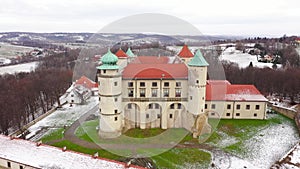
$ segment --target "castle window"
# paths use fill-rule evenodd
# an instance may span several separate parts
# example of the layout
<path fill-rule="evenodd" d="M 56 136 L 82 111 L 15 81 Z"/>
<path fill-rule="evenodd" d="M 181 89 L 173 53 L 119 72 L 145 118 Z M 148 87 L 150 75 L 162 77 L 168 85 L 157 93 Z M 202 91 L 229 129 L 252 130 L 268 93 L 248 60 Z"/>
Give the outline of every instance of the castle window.
<path fill-rule="evenodd" d="M 236 113 L 236 116 L 240 116 L 240 113 Z"/>
<path fill-rule="evenodd" d="M 19 166 L 20 169 L 23 169 L 23 166 Z"/>
<path fill-rule="evenodd" d="M 169 82 L 164 82 L 164 87 L 169 87 Z"/>
<path fill-rule="evenodd" d="M 149 118 L 149 114 L 146 114 L 146 118 L 148 119 Z"/>
<path fill-rule="evenodd" d="M 206 105 L 208 104 L 205 104 L 205 108 L 206 110 L 208 106 Z"/>
<path fill-rule="evenodd" d="M 231 105 L 229 104 L 227 104 L 227 109 L 230 110 L 231 109 Z"/>
<path fill-rule="evenodd" d="M 172 119 L 173 118 L 173 114 L 169 114 L 169 118 Z"/>
<path fill-rule="evenodd" d="M 128 109 L 132 109 L 132 104 L 128 104 Z"/>
<path fill-rule="evenodd" d="M 149 104 L 148 107 L 149 109 L 153 109 L 153 104 Z"/>
<path fill-rule="evenodd" d="M 114 82 L 114 86 L 117 86 L 118 83 L 116 82 Z"/>
<path fill-rule="evenodd" d="M 101 109 L 99 109 L 99 112 L 101 112 Z"/>
<path fill-rule="evenodd" d="M 199 80 L 196 80 L 196 84 L 199 84 Z"/>
<path fill-rule="evenodd" d="M 165 97 L 169 97 L 169 89 L 165 89 L 167 88 L 163 89 L 163 96 Z"/>
<path fill-rule="evenodd" d="M 99 103 L 101 101 L 101 97 L 99 97 Z"/>
<path fill-rule="evenodd" d="M 175 89 L 175 97 L 181 97 L 181 90 L 179 89 Z"/>
<path fill-rule="evenodd" d="M 178 103 L 177 107 L 178 109 L 182 109 L 182 104 Z"/>
<path fill-rule="evenodd" d="M 176 87 L 181 87 L 181 82 L 176 82 Z"/>
<path fill-rule="evenodd" d="M 118 119 L 118 117 L 115 117 L 114 120 L 117 121 Z"/>
<path fill-rule="evenodd" d="M 11 168 L 11 163 L 9 162 L 7 162 L 7 167 L 10 168 Z"/>
<path fill-rule="evenodd" d="M 175 109 L 175 104 L 171 104 L 170 107 L 170 109 Z"/>
<path fill-rule="evenodd" d="M 250 105 L 246 105 L 246 109 L 249 110 L 250 109 Z"/>
<path fill-rule="evenodd" d="M 211 112 L 211 116 L 215 116 L 215 112 Z"/>
<path fill-rule="evenodd" d="M 140 90 L 140 97 L 145 97 L 145 90 L 146 89 L 142 88 Z"/>
<path fill-rule="evenodd" d="M 159 109 L 159 104 L 155 104 L 155 109 Z"/>
<path fill-rule="evenodd" d="M 74 97 L 73 93 L 71 96 L 72 97 Z"/>
<path fill-rule="evenodd" d="M 157 87 L 157 82 L 152 82 L 152 87 Z"/>
<path fill-rule="evenodd" d="M 254 117 L 257 117 L 257 113 L 254 113 Z"/>
<path fill-rule="evenodd" d="M 211 106 L 211 109 L 215 109 L 216 107 L 215 103 L 214 105 L 213 103 Z"/>
<path fill-rule="evenodd" d="M 227 118 L 229 115 L 230 117 L 230 113 L 226 113 Z"/>
<path fill-rule="evenodd" d="M 152 97 L 157 97 L 157 89 L 152 89 L 151 94 L 152 92 Z"/>
<path fill-rule="evenodd" d="M 103 70 L 103 74 L 106 74 L 106 70 Z"/>
<path fill-rule="evenodd" d="M 236 107 L 237 110 L 241 109 L 240 108 L 240 104 L 237 104 Z"/>
<path fill-rule="evenodd" d="M 114 101 L 117 102 L 118 100 L 117 96 L 115 99 L 114 97 Z"/>
<path fill-rule="evenodd" d="M 140 82 L 140 87 L 145 87 L 145 82 Z"/>
<path fill-rule="evenodd" d="M 190 100 L 192 100 L 192 96 L 190 96 Z"/>
<path fill-rule="evenodd" d="M 261 109 L 260 108 L 260 105 L 256 105 L 255 108 L 257 110 Z"/>
<path fill-rule="evenodd" d="M 128 87 L 133 87 L 133 82 L 128 82 Z"/>
<path fill-rule="evenodd" d="M 133 88 L 129 88 L 131 89 L 128 89 L 128 97 L 133 97 L 134 93 L 134 92 Z"/>
<path fill-rule="evenodd" d="M 118 112 L 118 110 L 116 109 L 114 111 L 116 115 Z"/>
<path fill-rule="evenodd" d="M 161 118 L 161 115 L 159 114 L 157 114 L 157 118 Z"/>

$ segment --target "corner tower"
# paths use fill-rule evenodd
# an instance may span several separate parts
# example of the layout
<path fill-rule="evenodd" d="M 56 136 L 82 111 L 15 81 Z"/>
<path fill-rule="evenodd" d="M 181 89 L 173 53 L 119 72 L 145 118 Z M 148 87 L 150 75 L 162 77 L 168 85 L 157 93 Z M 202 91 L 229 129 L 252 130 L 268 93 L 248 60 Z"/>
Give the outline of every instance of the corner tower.
<path fill-rule="evenodd" d="M 188 111 L 194 115 L 199 115 L 203 113 L 204 113 L 205 103 L 206 90 L 207 70 L 207 66 L 209 65 L 203 56 L 199 49 L 198 49 L 195 54 L 193 58 L 188 62 L 188 71 L 189 69 L 188 78 Z"/>
<path fill-rule="evenodd" d="M 117 65 L 118 57 L 112 53 L 109 49 L 108 52 L 101 58 L 102 65 L 97 67 L 98 71 L 99 95 L 99 114 L 100 112 L 99 121 L 99 136 L 102 138 L 115 138 L 121 135 L 122 129 L 122 120 L 123 122 L 122 115 L 121 100 L 122 78 L 119 70 L 119 66 Z"/>

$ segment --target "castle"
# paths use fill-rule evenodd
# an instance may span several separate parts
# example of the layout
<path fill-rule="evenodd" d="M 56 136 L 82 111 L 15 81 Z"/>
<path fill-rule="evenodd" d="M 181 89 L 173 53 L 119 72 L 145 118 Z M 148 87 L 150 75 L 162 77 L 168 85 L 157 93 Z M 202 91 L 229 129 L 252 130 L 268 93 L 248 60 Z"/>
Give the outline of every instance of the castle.
<path fill-rule="evenodd" d="M 184 128 L 191 132 L 196 136 L 201 134 L 210 132 L 210 127 L 206 120 L 210 118 L 249 119 L 265 119 L 266 115 L 266 107 L 267 99 L 252 85 L 233 85 L 225 80 L 207 80 L 207 67 L 209 66 L 199 49 L 193 54 L 185 44 L 177 56 L 135 56 L 129 47 L 126 53 L 120 50 L 114 54 L 109 50 L 101 59 L 101 64 L 97 68 L 98 72 L 97 75 L 99 87 L 99 136 L 102 138 L 115 138 L 121 135 L 123 131 L 132 128 L 160 128 L 164 129 L 173 128 Z"/>

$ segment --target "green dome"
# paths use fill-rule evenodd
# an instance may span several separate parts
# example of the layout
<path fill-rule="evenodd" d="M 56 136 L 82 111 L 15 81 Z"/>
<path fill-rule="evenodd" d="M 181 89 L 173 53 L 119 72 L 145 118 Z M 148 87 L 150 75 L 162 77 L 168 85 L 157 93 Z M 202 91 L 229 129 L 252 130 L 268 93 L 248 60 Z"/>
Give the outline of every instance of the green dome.
<path fill-rule="evenodd" d="M 188 64 L 190 66 L 205 67 L 209 65 L 203 56 L 200 50 L 198 49 L 195 54 L 194 56 Z"/>
<path fill-rule="evenodd" d="M 108 49 L 108 52 L 104 55 L 103 55 L 101 59 L 102 65 L 97 67 L 97 69 L 119 69 L 119 66 L 117 65 L 118 59 L 118 57 L 109 50 L 111 49 Z"/>
<path fill-rule="evenodd" d="M 102 64 L 111 64 L 109 65 L 113 64 L 116 64 L 118 60 L 118 57 L 109 50 L 111 49 L 108 49 L 108 52 L 104 55 L 103 56 L 101 60 Z"/>
<path fill-rule="evenodd" d="M 135 57 L 135 56 L 129 47 L 126 53 L 129 57 Z"/>

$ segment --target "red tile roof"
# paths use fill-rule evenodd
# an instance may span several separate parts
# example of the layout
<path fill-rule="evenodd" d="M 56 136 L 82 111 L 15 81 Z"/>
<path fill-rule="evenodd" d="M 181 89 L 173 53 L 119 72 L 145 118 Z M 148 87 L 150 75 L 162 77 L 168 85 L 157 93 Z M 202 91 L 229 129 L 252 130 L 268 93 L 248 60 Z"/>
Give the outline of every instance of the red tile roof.
<path fill-rule="evenodd" d="M 178 64 L 128 64 L 125 68 L 122 74 L 123 78 L 126 79 L 135 79 L 133 78 L 142 79 L 162 79 L 160 78 L 169 79 L 187 79 L 188 77 L 188 70 L 186 65 L 182 63 Z"/>
<path fill-rule="evenodd" d="M 75 85 L 81 85 L 89 89 L 91 89 L 97 87 L 98 87 L 98 83 L 95 82 L 84 76 L 83 76 L 75 82 Z"/>
<path fill-rule="evenodd" d="M 179 53 L 178 56 L 182 57 L 183 58 L 192 58 L 194 55 L 193 54 L 189 49 L 187 45 L 184 45 L 182 49 Z"/>
<path fill-rule="evenodd" d="M 209 101 L 225 101 L 223 100 L 230 101 L 267 101 L 267 100 L 257 89 L 254 85 L 233 85 L 231 84 L 227 81 L 208 81 L 207 85 L 206 86 L 206 100 Z"/>
<path fill-rule="evenodd" d="M 126 53 L 120 48 L 115 54 L 118 58 L 127 58 L 128 57 Z"/>
<path fill-rule="evenodd" d="M 169 57 L 165 56 L 159 56 L 161 57 L 155 56 L 137 56 L 135 60 L 130 63 L 139 64 L 165 64 L 169 63 L 170 59 Z"/>

